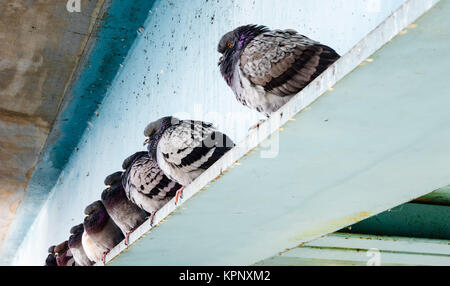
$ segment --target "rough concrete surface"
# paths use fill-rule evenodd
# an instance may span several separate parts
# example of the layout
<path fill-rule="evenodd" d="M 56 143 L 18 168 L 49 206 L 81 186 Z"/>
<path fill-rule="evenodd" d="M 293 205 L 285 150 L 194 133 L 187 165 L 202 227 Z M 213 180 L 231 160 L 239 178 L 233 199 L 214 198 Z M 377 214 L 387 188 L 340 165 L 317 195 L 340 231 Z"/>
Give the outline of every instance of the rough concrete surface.
<path fill-rule="evenodd" d="M 47 1 L 43 0 L 9 0 L 0 2 L 0 167 L 0 246 L 21 201 L 34 168 L 57 114 L 66 88 L 81 57 L 103 1 L 99 0 L 82 1 L 81 12 L 69 13 L 66 8 L 66 0 Z"/>

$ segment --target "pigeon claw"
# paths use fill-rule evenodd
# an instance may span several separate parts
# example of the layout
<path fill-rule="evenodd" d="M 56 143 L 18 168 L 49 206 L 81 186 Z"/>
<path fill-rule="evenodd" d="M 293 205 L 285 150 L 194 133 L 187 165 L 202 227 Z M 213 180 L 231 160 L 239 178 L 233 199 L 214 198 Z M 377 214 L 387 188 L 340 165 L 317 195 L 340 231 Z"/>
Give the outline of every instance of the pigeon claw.
<path fill-rule="evenodd" d="M 156 213 L 156 211 L 153 211 L 150 216 L 149 221 L 150 221 L 150 225 L 152 228 L 153 224 L 153 220 Z"/>
<path fill-rule="evenodd" d="M 247 130 L 252 131 L 250 130 L 255 129 L 259 128 L 261 124 L 262 124 L 267 120 L 261 119 L 260 119 L 257 124 L 256 124 L 252 126 Z"/>
<path fill-rule="evenodd" d="M 175 203 L 177 206 L 179 198 L 183 198 L 183 191 L 185 187 L 184 186 L 182 187 L 181 188 L 177 190 L 175 198 Z"/>
<path fill-rule="evenodd" d="M 132 232 L 130 232 L 126 234 L 125 239 L 125 245 L 127 245 L 128 247 L 129 243 L 129 237 L 131 233 Z"/>
<path fill-rule="evenodd" d="M 109 250 L 108 250 L 104 252 L 102 257 L 102 261 L 104 265 L 106 260 L 106 255 L 111 251 Z"/>

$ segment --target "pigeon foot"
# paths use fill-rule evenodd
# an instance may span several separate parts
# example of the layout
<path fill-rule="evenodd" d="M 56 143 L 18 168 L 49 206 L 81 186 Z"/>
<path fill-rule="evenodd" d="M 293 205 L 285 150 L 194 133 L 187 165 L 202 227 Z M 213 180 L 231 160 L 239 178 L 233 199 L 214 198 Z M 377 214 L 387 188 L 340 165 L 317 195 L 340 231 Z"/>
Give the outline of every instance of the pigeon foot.
<path fill-rule="evenodd" d="M 104 265 L 105 264 L 106 256 L 110 251 L 111 250 L 108 250 L 104 252 L 102 257 L 102 261 Z"/>
<path fill-rule="evenodd" d="M 150 219 L 150 225 L 152 228 L 153 224 L 153 220 L 156 213 L 156 211 L 153 211 L 150 216 L 149 221 Z"/>
<path fill-rule="evenodd" d="M 254 125 L 249 128 L 248 131 L 251 131 L 253 129 L 257 129 L 260 125 L 266 121 L 266 119 L 260 119 L 257 124 Z"/>
<path fill-rule="evenodd" d="M 182 198 L 183 196 L 183 191 L 185 187 L 184 186 L 182 187 L 178 190 L 177 190 L 175 198 L 175 203 L 177 206 L 179 198 Z"/>

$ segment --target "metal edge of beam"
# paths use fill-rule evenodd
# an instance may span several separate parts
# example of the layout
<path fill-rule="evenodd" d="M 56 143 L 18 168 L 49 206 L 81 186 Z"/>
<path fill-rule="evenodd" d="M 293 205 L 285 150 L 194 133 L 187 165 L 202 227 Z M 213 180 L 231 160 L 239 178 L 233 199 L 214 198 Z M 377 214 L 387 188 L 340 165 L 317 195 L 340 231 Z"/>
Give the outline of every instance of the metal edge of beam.
<path fill-rule="evenodd" d="M 385 251 L 432 254 L 441 255 L 450 255 L 450 251 L 449 240 L 434 239 L 409 237 L 391 236 L 371 235 L 347 233 L 334 233 L 309 242 L 304 244 L 304 246 L 325 247 L 330 247 L 356 249 L 369 249 L 374 248 Z"/>
<path fill-rule="evenodd" d="M 105 263 L 99 262 L 94 265 L 101 266 L 109 263 L 152 229 L 161 223 L 186 201 L 202 190 L 208 183 L 217 179 L 237 161 L 257 146 L 294 116 L 315 101 L 326 91 L 354 69 L 363 61 L 392 39 L 401 31 L 438 3 L 441 0 L 409 0 L 387 18 L 349 51 L 294 97 L 257 128 L 250 131 L 247 137 L 240 142 L 194 181 L 183 190 L 183 197 L 176 206 L 174 198 L 170 201 L 155 214 L 153 227 L 147 220 L 130 235 L 128 246 L 123 240 L 106 255 Z"/>
<path fill-rule="evenodd" d="M 279 254 L 262 260 L 254 264 L 259 266 L 270 265 L 286 265 L 290 264 L 301 265 L 368 265 L 369 260 L 377 254 L 380 259 L 380 265 L 450 265 L 450 249 L 448 240 L 428 239 L 405 237 L 356 234 L 342 233 L 333 233 L 301 245 Z"/>
<path fill-rule="evenodd" d="M 424 196 L 418 198 L 411 202 L 416 203 L 424 204 L 439 205 L 450 206 L 450 185 L 445 187 L 444 187 L 434 191 Z"/>

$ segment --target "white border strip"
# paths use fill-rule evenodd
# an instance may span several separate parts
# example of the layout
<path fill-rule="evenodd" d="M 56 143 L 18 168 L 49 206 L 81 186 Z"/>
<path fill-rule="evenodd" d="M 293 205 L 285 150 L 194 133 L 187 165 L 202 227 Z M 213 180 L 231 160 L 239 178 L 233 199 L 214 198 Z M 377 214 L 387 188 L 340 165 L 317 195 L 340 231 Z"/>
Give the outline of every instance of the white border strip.
<path fill-rule="evenodd" d="M 363 61 L 375 52 L 423 14 L 441 0 L 409 0 L 383 22 L 311 83 L 257 128 L 250 131 L 248 136 L 227 153 L 193 182 L 184 189 L 183 197 L 176 206 L 174 198 L 170 201 L 155 214 L 153 227 L 148 220 L 140 226 L 130 235 L 128 247 L 123 241 L 111 250 L 106 257 L 106 264 L 110 262 L 157 225 L 162 222 L 184 202 L 196 194 L 209 183 L 221 175 L 223 171 L 229 168 L 237 161 L 257 146 L 299 112 L 304 109 L 318 98 L 326 91 L 355 68 Z M 100 261 L 96 266 L 105 265 Z"/>

